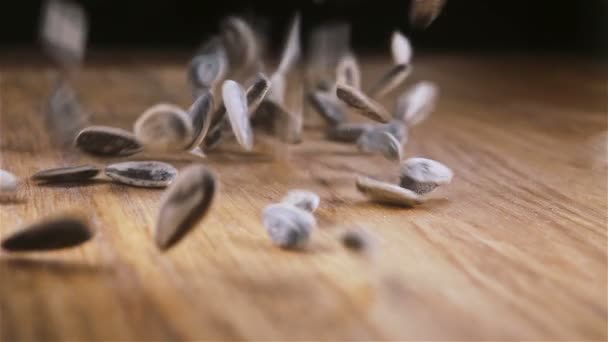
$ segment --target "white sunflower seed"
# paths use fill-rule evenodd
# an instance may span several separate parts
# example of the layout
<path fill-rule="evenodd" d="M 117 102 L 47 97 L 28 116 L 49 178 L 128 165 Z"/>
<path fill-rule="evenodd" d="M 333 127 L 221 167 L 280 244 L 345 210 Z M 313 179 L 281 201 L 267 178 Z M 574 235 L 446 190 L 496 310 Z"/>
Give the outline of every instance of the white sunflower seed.
<path fill-rule="evenodd" d="M 391 50 L 394 64 L 399 65 L 409 65 L 411 61 L 412 55 L 412 47 L 409 41 L 402 33 L 398 31 L 394 31 L 392 35 L 391 42 Z"/>
<path fill-rule="evenodd" d="M 239 143 L 245 150 L 250 151 L 253 146 L 253 133 L 250 125 L 246 95 L 241 86 L 236 82 L 231 80 L 227 80 L 223 82 L 222 91 L 222 95 L 228 118 L 236 138 Z"/>
<path fill-rule="evenodd" d="M 357 89 L 361 89 L 361 72 L 357 61 L 354 55 L 349 53 L 345 55 L 340 59 L 336 68 L 336 83 L 346 84 L 347 85 Z"/>
<path fill-rule="evenodd" d="M 367 96 L 359 90 L 349 86 L 341 84 L 338 84 L 336 88 L 336 95 L 345 103 L 363 115 L 373 120 L 381 122 L 388 122 L 390 119 L 390 115 L 383 106 Z"/>
<path fill-rule="evenodd" d="M 372 97 L 378 99 L 383 97 L 403 83 L 408 76 L 410 75 L 412 68 L 410 65 L 403 64 L 399 64 L 394 66 L 390 69 L 369 89 L 368 94 Z"/>
<path fill-rule="evenodd" d="M 361 152 L 374 153 L 382 154 L 386 158 L 390 160 L 400 160 L 402 155 L 402 149 L 401 144 L 392 134 L 387 131 L 374 129 L 366 132 L 361 135 L 357 141 L 357 146 Z"/>
<path fill-rule="evenodd" d="M 56 168 L 48 169 L 39 171 L 32 175 L 31 179 L 38 182 L 52 183 L 71 182 L 78 182 L 91 179 L 98 175 L 100 171 L 96 166 L 90 165 L 79 165 L 81 166 L 76 166 Z"/>
<path fill-rule="evenodd" d="M 192 141 L 193 133 L 193 129 L 191 121 L 187 113 L 177 106 L 170 104 L 161 103 L 153 106 L 146 110 L 137 120 L 134 125 L 134 132 L 137 139 L 145 148 L 146 150 L 159 152 L 184 151 Z"/>
<path fill-rule="evenodd" d="M 334 141 L 344 142 L 349 143 L 356 142 L 362 134 L 374 128 L 373 124 L 367 123 L 352 123 L 344 122 L 328 128 L 327 133 L 327 138 Z"/>
<path fill-rule="evenodd" d="M 263 224 L 267 233 L 274 244 L 282 248 L 291 249 L 302 248 L 308 243 L 312 231 L 316 225 L 316 220 L 310 213 L 306 211 L 289 204 L 280 203 L 278 204 L 272 204 L 266 207 L 263 212 Z"/>
<path fill-rule="evenodd" d="M 435 108 L 439 92 L 438 88 L 434 83 L 427 81 L 421 81 L 399 96 L 395 110 L 395 118 L 403 121 L 412 126 L 419 124 L 429 116 Z"/>
<path fill-rule="evenodd" d="M 397 185 L 392 184 L 380 181 L 367 177 L 359 176 L 356 181 L 357 189 L 371 200 L 381 203 L 403 206 L 413 206 L 423 202 L 423 198 L 419 195 L 411 190 L 405 189 Z"/>
<path fill-rule="evenodd" d="M 74 247 L 79 245 L 89 240 L 94 236 L 94 232 L 89 228 L 86 220 L 82 217 L 68 216 L 59 216 L 35 223 L 19 230 L 5 238 L 2 242 L 2 248 L 7 251 L 12 252 L 25 252 L 46 251 Z"/>
<path fill-rule="evenodd" d="M 76 147 L 85 152 L 90 154 L 104 156 L 128 156 L 141 151 L 142 147 L 131 132 L 119 128 L 104 126 L 89 126 L 80 131 L 75 140 Z"/>
<path fill-rule="evenodd" d="M 191 124 L 193 128 L 193 138 L 187 149 L 193 149 L 199 146 L 202 142 L 207 134 L 208 131 L 211 124 L 211 120 L 213 105 L 213 96 L 211 92 L 205 89 L 188 110 L 188 115 L 191 120 Z"/>
<path fill-rule="evenodd" d="M 9 193 L 14 192 L 18 189 L 19 182 L 18 178 L 14 175 L 6 170 L 0 169 L 0 193 Z"/>
<path fill-rule="evenodd" d="M 329 125 L 336 125 L 345 122 L 346 118 L 346 112 L 344 108 L 342 103 L 333 95 L 323 91 L 318 90 L 312 92 L 309 96 L 309 101 L 313 107 Z"/>
<path fill-rule="evenodd" d="M 434 190 L 437 186 L 450 183 L 453 177 L 453 171 L 441 163 L 430 159 L 422 158 L 411 158 L 404 161 L 401 166 L 400 175 L 400 181 L 401 187 L 411 190 L 419 194 L 424 194 Z"/>
<path fill-rule="evenodd" d="M 288 194 L 280 201 L 283 203 L 289 204 L 312 213 L 316 210 L 319 205 L 320 200 L 319 196 L 315 193 L 310 191 L 296 189 L 288 192 Z"/>
<path fill-rule="evenodd" d="M 172 183 L 176 177 L 178 172 L 172 165 L 166 163 L 155 161 L 129 161 L 119 163 L 111 164 L 106 167 L 104 171 L 106 175 L 117 182 L 139 187 L 149 187 L 154 188 L 161 187 L 165 187 Z"/>
<path fill-rule="evenodd" d="M 202 165 L 192 165 L 182 170 L 179 176 L 169 189 L 164 192 L 162 198 L 158 217 L 155 229 L 155 238 L 158 248 L 162 250 L 167 250 L 178 242 L 189 232 L 194 228 L 201 219 L 205 217 L 210 208 L 218 188 L 215 174 Z"/>
<path fill-rule="evenodd" d="M 56 62 L 64 67 L 73 67 L 80 64 L 84 56 L 88 27 L 86 14 L 82 7 L 75 2 L 62 0 L 51 0 L 46 2 L 41 25 L 41 35 L 42 41 L 48 53 Z"/>
<path fill-rule="evenodd" d="M 411 4 L 410 13 L 410 22 L 414 27 L 419 28 L 426 28 L 437 18 L 446 2 L 446 0 L 413 0 Z"/>
<path fill-rule="evenodd" d="M 301 53 L 300 32 L 301 22 L 299 13 L 296 13 L 291 23 L 289 32 L 287 36 L 280 63 L 277 69 L 277 73 L 283 74 L 287 74 L 297 63 Z"/>

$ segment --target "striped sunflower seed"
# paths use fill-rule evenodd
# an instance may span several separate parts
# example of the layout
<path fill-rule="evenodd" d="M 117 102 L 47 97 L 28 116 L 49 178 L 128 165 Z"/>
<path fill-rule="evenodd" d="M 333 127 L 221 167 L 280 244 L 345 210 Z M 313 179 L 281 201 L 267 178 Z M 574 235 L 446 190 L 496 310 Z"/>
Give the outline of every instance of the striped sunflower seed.
<path fill-rule="evenodd" d="M 193 149 L 199 146 L 202 142 L 207 134 L 208 131 L 211 124 L 211 120 L 213 105 L 213 94 L 208 90 L 204 90 L 191 106 L 188 111 L 188 116 L 190 117 L 193 130 L 193 138 L 187 149 Z"/>
<path fill-rule="evenodd" d="M 155 229 L 155 241 L 159 249 L 166 250 L 173 246 L 195 227 L 199 221 L 205 217 L 211 206 L 213 200 L 218 187 L 215 174 L 202 165 L 191 165 L 181 171 L 179 176 L 173 184 L 163 193 L 158 217 Z"/>
<path fill-rule="evenodd" d="M 409 41 L 402 33 L 398 31 L 394 31 L 392 35 L 391 42 L 391 48 L 392 56 L 394 64 L 399 65 L 409 65 L 411 61 L 413 52 L 412 51 L 412 47 Z"/>
<path fill-rule="evenodd" d="M 446 0 L 413 0 L 411 4 L 410 13 L 410 22 L 413 27 L 424 29 L 431 25 L 433 21 L 437 18 L 446 2 Z"/>
<path fill-rule="evenodd" d="M 341 102 L 333 95 L 323 91 L 318 90 L 312 92 L 309 96 L 309 101 L 313 107 L 329 125 L 336 125 L 342 123 L 346 121 L 346 113 L 344 108 Z"/>
<path fill-rule="evenodd" d="M 368 94 L 373 98 L 379 99 L 383 97 L 392 91 L 404 82 L 411 72 L 412 68 L 410 65 L 403 64 L 399 64 L 394 66 L 390 69 L 374 84 L 369 88 Z"/>
<path fill-rule="evenodd" d="M 345 84 L 356 89 L 361 89 L 361 73 L 360 68 L 356 59 L 354 55 L 349 53 L 341 57 L 336 68 L 336 83 Z"/>
<path fill-rule="evenodd" d="M 358 176 L 356 183 L 357 189 L 373 201 L 381 203 L 410 207 L 422 203 L 423 199 L 420 195 L 412 191 L 393 184 L 380 181 L 368 177 Z"/>
<path fill-rule="evenodd" d="M 92 238 L 95 233 L 90 229 L 86 220 L 80 217 L 66 216 L 47 219 L 33 224 L 21 229 L 10 235 L 2 241 L 2 248 L 7 251 L 12 252 L 25 252 L 46 251 L 74 247 L 84 243 Z"/>
<path fill-rule="evenodd" d="M 38 182 L 50 183 L 73 182 L 85 181 L 93 178 L 99 174 L 100 170 L 96 166 L 90 165 L 83 165 L 79 166 L 75 166 L 56 168 L 48 169 L 39 171 L 32 175 L 31 179 Z"/>
<path fill-rule="evenodd" d="M 411 158 L 404 161 L 401 166 L 400 173 L 400 186 L 419 194 L 425 194 L 433 190 L 440 185 L 449 184 L 453 177 L 453 173 L 451 169 L 439 162 L 430 159 L 422 158 Z"/>
<path fill-rule="evenodd" d="M 422 122 L 434 111 L 439 93 L 438 87 L 434 83 L 427 81 L 421 81 L 400 95 L 397 101 L 395 112 L 395 119 L 404 121 L 409 125 L 414 126 Z"/>
<path fill-rule="evenodd" d="M 104 171 L 106 175 L 117 182 L 139 187 L 149 187 L 154 188 L 161 187 L 165 187 L 172 183 L 176 177 L 178 172 L 172 165 L 166 163 L 155 161 L 129 161 L 119 163 L 111 164 L 106 167 Z"/>
<path fill-rule="evenodd" d="M 336 88 L 336 95 L 345 103 L 363 115 L 375 121 L 382 122 L 388 122 L 390 119 L 390 115 L 383 106 L 367 96 L 359 90 L 343 84 L 338 84 Z"/>
<path fill-rule="evenodd" d="M 329 127 L 326 133 L 329 140 L 341 142 L 352 143 L 357 141 L 361 135 L 375 127 L 371 123 L 361 123 L 357 122 L 353 123 L 345 122 Z"/>
<path fill-rule="evenodd" d="M 372 153 L 379 153 L 389 160 L 400 160 L 402 155 L 402 145 L 392 134 L 386 131 L 374 129 L 366 132 L 361 135 L 357 141 L 357 146 L 361 152 Z"/>
<path fill-rule="evenodd" d="M 0 193 L 11 193 L 16 191 L 18 187 L 19 183 L 19 181 L 17 177 L 13 174 L 5 170 L 1 169 L 0 170 Z"/>
<path fill-rule="evenodd" d="M 289 204 L 280 203 L 278 204 L 272 204 L 266 207 L 263 212 L 263 224 L 267 233 L 274 244 L 282 248 L 291 249 L 303 248 L 308 243 L 312 231 L 316 225 L 316 221 L 312 214 L 306 211 Z"/>
<path fill-rule="evenodd" d="M 252 117 L 255 112 L 259 106 L 266 96 L 270 88 L 271 84 L 269 80 L 264 73 L 258 73 L 252 84 L 248 87 L 246 92 L 246 96 L 248 107 L 249 116 Z"/>
<path fill-rule="evenodd" d="M 134 125 L 134 132 L 137 139 L 149 151 L 163 152 L 180 151 L 185 150 L 192 141 L 193 131 L 191 120 L 187 113 L 177 106 L 174 105 L 161 103 L 153 106 L 146 110 L 137 120 Z"/>
<path fill-rule="evenodd" d="M 319 196 L 315 193 L 310 191 L 297 189 L 289 191 L 287 195 L 281 200 L 281 203 L 289 204 L 301 209 L 305 210 L 311 213 L 315 211 L 319 205 L 320 200 Z"/>
<path fill-rule="evenodd" d="M 75 140 L 76 147 L 85 152 L 90 154 L 102 156 L 127 156 L 132 155 L 141 151 L 142 147 L 131 132 L 119 128 L 104 126 L 89 126 L 80 131 Z"/>
<path fill-rule="evenodd" d="M 241 86 L 236 82 L 231 80 L 227 80 L 223 83 L 222 90 L 222 95 L 228 118 L 236 138 L 239 143 L 245 150 L 250 151 L 253 147 L 253 132 L 250 125 L 246 95 Z"/>

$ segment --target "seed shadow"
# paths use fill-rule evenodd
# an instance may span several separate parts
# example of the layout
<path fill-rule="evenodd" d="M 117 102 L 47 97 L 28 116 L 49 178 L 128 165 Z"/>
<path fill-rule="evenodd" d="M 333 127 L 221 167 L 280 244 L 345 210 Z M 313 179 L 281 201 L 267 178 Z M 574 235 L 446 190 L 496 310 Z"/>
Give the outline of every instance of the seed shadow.
<path fill-rule="evenodd" d="M 210 162 L 220 164 L 233 164 L 256 163 L 271 163 L 275 161 L 275 158 L 270 154 L 242 152 L 223 150 L 217 150 L 212 153 L 208 154 Z"/>
<path fill-rule="evenodd" d="M 68 188 L 87 187 L 100 186 L 98 185 L 111 184 L 113 181 L 102 179 L 92 179 L 90 180 L 77 181 L 59 182 L 41 182 L 35 183 L 37 186 L 51 188 Z"/>
<path fill-rule="evenodd" d="M 72 275 L 101 274 L 108 274 L 112 272 L 111 268 L 104 266 L 98 266 L 77 262 L 71 262 L 56 260 L 31 259 L 24 257 L 13 257 L 0 260 L 0 268 L 5 272 L 23 271 L 24 272 L 46 272 L 61 276 Z"/>
<path fill-rule="evenodd" d="M 261 249 L 269 249 L 281 254 L 290 255 L 309 255 L 322 253 L 325 254 L 329 253 L 333 250 L 328 246 L 318 241 L 313 238 L 308 245 L 300 248 L 291 249 L 283 248 L 276 246 L 268 239 L 257 239 L 234 237 L 230 239 L 235 243 L 239 245 L 239 248 L 250 249 L 253 251 L 258 251 Z"/>
<path fill-rule="evenodd" d="M 415 210 L 416 207 L 412 206 L 401 205 L 390 203 L 376 201 L 368 200 L 358 200 L 360 201 L 355 201 L 350 205 L 354 208 L 369 209 L 378 209 L 399 210 Z"/>

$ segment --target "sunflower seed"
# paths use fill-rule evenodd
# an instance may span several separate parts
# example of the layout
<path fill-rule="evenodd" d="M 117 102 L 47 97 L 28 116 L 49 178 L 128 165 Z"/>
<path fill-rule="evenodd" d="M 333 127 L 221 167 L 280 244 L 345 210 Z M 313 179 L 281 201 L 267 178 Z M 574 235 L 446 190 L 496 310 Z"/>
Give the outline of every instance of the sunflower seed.
<path fill-rule="evenodd" d="M 282 203 L 289 204 L 301 209 L 305 210 L 311 213 L 315 211 L 319 205 L 320 199 L 318 195 L 313 192 L 305 190 L 300 190 L 298 189 L 289 191 L 287 195 L 281 200 Z"/>
<path fill-rule="evenodd" d="M 246 21 L 238 17 L 229 17 L 221 23 L 221 32 L 222 40 L 229 58 L 231 66 L 234 66 L 238 68 L 245 69 L 252 67 L 256 63 L 259 58 L 259 52 L 257 46 L 256 37 L 254 32 Z"/>
<path fill-rule="evenodd" d="M 345 54 L 339 61 L 336 70 L 336 82 L 341 84 L 345 84 L 356 89 L 361 89 L 361 72 L 357 61 L 354 55 L 350 54 Z"/>
<path fill-rule="evenodd" d="M 223 82 L 222 91 L 222 95 L 228 118 L 236 138 L 239 143 L 245 150 L 250 151 L 253 146 L 253 133 L 250 125 L 246 95 L 241 86 L 236 82 L 231 80 L 227 80 Z"/>
<path fill-rule="evenodd" d="M 361 253 L 371 252 L 376 247 L 377 243 L 377 239 L 367 230 L 359 226 L 344 228 L 339 234 L 339 239 L 344 247 L 354 252 Z"/>
<path fill-rule="evenodd" d="M 301 110 L 294 110 L 288 111 L 284 108 L 278 105 L 279 109 L 277 112 L 276 119 L 274 122 L 274 133 L 284 142 L 291 144 L 297 144 L 302 141 L 301 137 L 303 126 L 303 118 Z"/>
<path fill-rule="evenodd" d="M 42 41 L 48 53 L 56 62 L 64 67 L 72 67 L 81 63 L 84 55 L 88 26 L 86 14 L 82 7 L 75 2 L 51 0 L 46 2 L 41 25 L 41 35 Z"/>
<path fill-rule="evenodd" d="M 188 110 L 188 116 L 190 117 L 193 129 L 193 139 L 187 149 L 192 149 L 198 147 L 202 142 L 207 134 L 208 131 L 211 124 L 211 118 L 213 106 L 213 96 L 211 92 L 205 89 Z"/>
<path fill-rule="evenodd" d="M 278 120 L 287 120 L 290 114 L 288 112 L 283 106 L 276 103 L 272 101 L 266 99 L 261 103 L 252 119 L 251 124 L 256 127 L 264 129 L 265 131 L 273 133 L 281 127 L 278 126 L 284 125 L 285 121 L 277 123 Z"/>
<path fill-rule="evenodd" d="M 383 97 L 399 86 L 409 75 L 412 69 L 410 65 L 403 64 L 399 64 L 394 66 L 385 74 L 369 89 L 368 94 L 372 97 L 378 99 Z"/>
<path fill-rule="evenodd" d="M 161 152 L 182 151 L 192 142 L 193 130 L 191 120 L 186 112 L 174 105 L 161 103 L 153 106 L 146 110 L 137 120 L 134 125 L 134 132 L 137 139 L 147 150 Z"/>
<path fill-rule="evenodd" d="M 67 216 L 48 219 L 28 226 L 13 233 L 2 241 L 2 248 L 7 251 L 14 252 L 21 252 L 44 251 L 67 248 L 77 246 L 91 239 L 94 235 L 93 231 L 89 228 L 87 222 L 82 218 Z"/>
<path fill-rule="evenodd" d="M 285 101 L 286 82 L 287 81 L 284 73 L 275 72 L 270 79 L 270 88 L 267 95 L 267 99 L 280 105 L 284 105 Z"/>
<path fill-rule="evenodd" d="M 291 23 L 290 28 L 283 51 L 280 63 L 277 69 L 277 73 L 283 74 L 287 74 L 293 67 L 297 63 L 301 53 L 300 32 L 301 22 L 299 13 L 296 13 Z"/>
<path fill-rule="evenodd" d="M 346 113 L 344 108 L 341 102 L 337 100 L 335 96 L 326 92 L 317 90 L 313 92 L 309 95 L 309 101 L 313 107 L 329 125 L 336 125 L 342 123 L 346 120 Z"/>
<path fill-rule="evenodd" d="M 412 55 L 412 47 L 409 41 L 402 33 L 398 31 L 394 31 L 392 35 L 391 42 L 391 50 L 394 64 L 399 65 L 409 65 L 411 61 Z"/>
<path fill-rule="evenodd" d="M 270 88 L 271 84 L 267 77 L 262 73 L 258 73 L 255 79 L 251 85 L 247 88 L 246 95 L 248 107 L 249 117 L 253 116 L 259 106 L 266 96 Z"/>
<path fill-rule="evenodd" d="M 395 118 L 403 121 L 412 126 L 419 124 L 429 116 L 435 108 L 439 92 L 438 88 L 433 82 L 423 81 L 418 83 L 399 96 L 395 110 Z"/>
<path fill-rule="evenodd" d="M 75 140 L 76 147 L 90 154 L 104 156 L 129 156 L 141 151 L 142 147 L 131 132 L 118 128 L 103 126 L 89 126 L 80 131 Z"/>
<path fill-rule="evenodd" d="M 172 165 L 166 163 L 155 161 L 130 161 L 126 162 L 116 163 L 107 166 L 104 171 L 106 175 L 117 182 L 139 187 L 149 187 L 154 188 L 161 187 L 165 187 L 172 183 L 178 172 Z"/>
<path fill-rule="evenodd" d="M 397 185 L 392 184 L 380 181 L 367 177 L 360 176 L 357 178 L 356 185 L 358 190 L 372 200 L 381 203 L 383 203 L 404 206 L 413 206 L 423 202 L 423 198 L 419 195 L 411 190 L 405 189 Z"/>
<path fill-rule="evenodd" d="M 71 144 L 80 130 L 86 126 L 88 121 L 88 115 L 79 102 L 75 91 L 66 80 L 62 78 L 56 82 L 51 93 L 47 105 L 46 114 L 46 125 L 49 127 L 55 141 L 64 146 Z"/>
<path fill-rule="evenodd" d="M 410 13 L 410 22 L 414 27 L 419 28 L 426 28 L 437 18 L 446 2 L 446 0 L 413 0 L 411 4 Z"/>
<path fill-rule="evenodd" d="M 362 134 L 357 141 L 357 146 L 361 152 L 374 153 L 379 153 L 389 160 L 401 160 L 402 148 L 400 143 L 393 135 L 386 131 L 374 129 Z"/>
<path fill-rule="evenodd" d="M 222 141 L 224 125 L 224 121 L 221 122 L 212 129 L 211 129 L 205 138 L 203 142 L 203 146 L 204 150 L 209 150 L 214 148 Z"/>
<path fill-rule="evenodd" d="M 373 120 L 381 122 L 388 122 L 390 119 L 390 115 L 383 106 L 367 96 L 359 90 L 339 83 L 336 88 L 336 95 L 345 103 L 356 110 L 363 115 Z"/>
<path fill-rule="evenodd" d="M 83 165 L 79 166 L 76 166 L 57 168 L 42 170 L 37 172 L 31 176 L 31 179 L 38 182 L 52 183 L 67 182 L 76 182 L 88 180 L 97 176 L 100 170 L 96 166 L 90 165 Z"/>
<path fill-rule="evenodd" d="M 446 166 L 434 160 L 422 158 L 410 158 L 402 163 L 400 173 L 400 181 L 401 187 L 411 190 L 419 194 L 425 194 L 433 190 L 438 186 L 444 184 L 449 184 L 453 177 L 453 171 Z"/>
<path fill-rule="evenodd" d="M 194 86 L 200 88 L 211 88 L 218 82 L 225 77 L 228 70 L 228 62 L 226 52 L 218 36 L 211 39 L 191 61 L 189 67 L 188 77 Z"/>
<path fill-rule="evenodd" d="M 18 178 L 14 175 L 6 170 L 0 169 L 0 193 L 7 193 L 14 192 L 18 189 L 19 182 Z"/>
<path fill-rule="evenodd" d="M 362 134 L 374 128 L 373 124 L 367 123 L 351 123 L 345 122 L 329 127 L 327 131 L 327 138 L 334 141 L 345 142 L 349 143 L 356 142 Z"/>
<path fill-rule="evenodd" d="M 340 23 L 326 24 L 313 29 L 309 36 L 308 45 L 307 67 L 306 76 L 309 84 L 317 84 L 321 80 L 326 80 L 328 75 L 332 70 L 339 58 L 349 51 L 350 41 L 350 24 L 342 22 Z"/>
<path fill-rule="evenodd" d="M 162 250 L 167 250 L 178 242 L 189 232 L 194 228 L 197 224 L 207 213 L 211 205 L 218 187 L 215 174 L 202 165 L 192 165 L 182 170 L 179 176 L 170 188 L 163 193 L 157 223 L 155 229 L 155 238 L 158 248 Z"/>
<path fill-rule="evenodd" d="M 263 212 L 263 224 L 269 236 L 275 245 L 288 249 L 302 248 L 308 243 L 312 231 L 316 225 L 316 220 L 310 213 L 306 211 L 289 204 L 281 203 L 277 204 L 272 204 L 266 207 Z"/>

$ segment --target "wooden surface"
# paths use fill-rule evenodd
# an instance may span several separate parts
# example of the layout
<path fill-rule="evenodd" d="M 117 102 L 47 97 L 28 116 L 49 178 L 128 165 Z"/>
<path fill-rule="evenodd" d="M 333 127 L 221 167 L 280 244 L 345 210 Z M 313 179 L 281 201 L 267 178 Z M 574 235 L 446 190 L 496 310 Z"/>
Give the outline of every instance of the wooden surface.
<path fill-rule="evenodd" d="M 428 121 L 412 129 L 405 155 L 430 157 L 449 165 L 455 172 L 454 183 L 431 194 L 429 203 L 409 210 L 369 204 L 354 188 L 354 176 L 358 173 L 395 180 L 398 166 L 379 157 L 360 156 L 353 146 L 324 142 L 317 117 L 308 118 L 306 142 L 297 146 L 258 149 L 254 154 L 243 153 L 232 143 L 209 155 L 208 163 L 221 177 L 221 193 L 206 220 L 176 248 L 163 255 L 155 247 L 151 233 L 162 191 L 101 183 L 85 186 L 37 186 L 26 180 L 22 188 L 26 203 L 0 205 L 0 234 L 3 238 L 23 224 L 76 207 L 89 213 L 98 232 L 94 240 L 81 248 L 44 254 L 20 255 L 0 254 L 0 327 L 2 340 L 147 340 L 216 339 L 295 340 L 299 339 L 382 340 L 429 339 L 478 340 L 484 339 L 599 340 L 607 339 L 607 262 L 606 65 L 582 59 L 520 58 L 418 57 L 413 78 L 437 81 L 442 92 L 438 109 Z M 94 123 L 130 128 L 136 116 L 151 105 L 166 100 L 186 107 L 191 99 L 184 72 L 185 58 L 130 58 L 101 59 L 87 66 L 74 83 Z M 43 103 L 56 74 L 42 64 L 26 67 L 20 60 L 3 61 L 0 82 L 0 129 L 1 167 L 25 178 L 40 169 L 101 160 L 53 150 L 42 119 Z M 299 253 L 273 248 L 261 224 L 261 210 L 294 187 L 315 190 L 323 197 L 317 216 L 319 223 L 309 250 Z M 380 239 L 376 253 L 363 258 L 345 251 L 334 238 L 340 226 L 356 224 L 366 227 Z M 365 64 L 364 81 L 371 82 L 385 66 L 379 59 Z M 173 163 L 180 168 L 188 163 L 175 156 Z M 394 94 L 382 102 L 392 109 Z"/>

